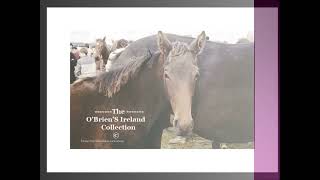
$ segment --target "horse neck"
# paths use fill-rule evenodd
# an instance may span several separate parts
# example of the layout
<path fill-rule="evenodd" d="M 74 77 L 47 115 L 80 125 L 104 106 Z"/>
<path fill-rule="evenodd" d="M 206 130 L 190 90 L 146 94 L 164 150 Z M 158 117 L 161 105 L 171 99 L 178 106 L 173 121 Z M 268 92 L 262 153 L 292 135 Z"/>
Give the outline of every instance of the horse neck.
<path fill-rule="evenodd" d="M 107 48 L 108 47 L 104 47 L 103 49 L 102 47 L 101 56 L 104 61 L 106 61 L 108 58 L 110 53 L 109 52 Z"/>
<path fill-rule="evenodd" d="M 158 96 L 159 101 L 166 97 L 164 92 L 163 83 L 162 79 L 159 77 L 157 71 L 156 73 L 157 68 L 156 66 L 148 67 L 148 64 L 144 64 L 141 70 L 137 76 L 132 79 L 125 85 L 121 87 L 119 92 L 111 97 L 110 101 L 116 104 L 120 102 L 126 102 L 126 104 L 131 104 L 127 101 L 130 96 L 131 101 L 135 103 L 136 103 L 136 105 L 140 104 L 141 105 L 145 103 L 146 99 L 151 99 L 155 97 L 153 96 Z M 145 99 L 141 97 L 141 96 L 148 97 Z M 158 93 L 154 94 L 152 94 L 156 92 Z M 151 86 L 151 89 L 147 89 L 150 88 Z"/>

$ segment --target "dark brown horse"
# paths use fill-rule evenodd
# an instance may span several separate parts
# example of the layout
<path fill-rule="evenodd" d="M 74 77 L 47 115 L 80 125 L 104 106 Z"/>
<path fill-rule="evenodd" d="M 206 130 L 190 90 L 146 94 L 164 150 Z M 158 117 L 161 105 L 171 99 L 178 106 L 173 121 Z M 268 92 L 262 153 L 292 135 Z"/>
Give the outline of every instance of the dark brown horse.
<path fill-rule="evenodd" d="M 105 66 L 109 57 L 110 52 L 109 49 L 108 49 L 105 41 L 106 37 L 102 38 L 104 39 L 96 39 L 96 43 L 95 47 L 96 51 L 95 57 L 96 67 L 97 72 L 104 72 L 105 70 Z"/>
<path fill-rule="evenodd" d="M 71 148 L 159 148 L 162 129 L 169 125 L 169 116 L 170 110 L 164 94 L 163 85 L 161 78 L 158 73 L 162 65 L 158 63 L 159 53 L 151 55 L 150 51 L 146 50 L 138 57 L 128 59 L 126 64 L 120 67 L 109 69 L 111 70 L 95 78 L 88 78 L 71 85 Z M 111 118 L 118 115 L 110 114 L 100 114 L 95 112 L 109 111 L 113 109 L 140 111 L 144 113 L 138 114 L 127 113 L 121 117 L 126 118 L 130 116 L 137 117 L 145 116 L 145 122 L 138 123 L 134 122 L 129 122 L 125 123 L 116 121 L 110 122 L 97 123 L 87 122 L 87 117 L 98 117 Z M 109 126 L 120 126 L 124 125 L 129 126 L 135 126 L 135 130 L 119 131 L 110 131 L 103 129 L 102 125 Z M 119 142 L 88 142 L 91 140 L 114 140 L 113 133 L 119 133 Z"/>

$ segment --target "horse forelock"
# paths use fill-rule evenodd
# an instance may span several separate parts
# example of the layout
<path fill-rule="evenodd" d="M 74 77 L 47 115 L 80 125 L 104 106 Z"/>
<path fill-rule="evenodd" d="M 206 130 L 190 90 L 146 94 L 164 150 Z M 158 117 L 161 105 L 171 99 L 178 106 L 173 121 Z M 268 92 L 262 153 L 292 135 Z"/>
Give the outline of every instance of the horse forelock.
<path fill-rule="evenodd" d="M 186 43 L 178 41 L 176 41 L 172 43 L 172 48 L 170 52 L 170 56 L 179 56 L 184 54 L 188 51 L 189 51 L 188 45 Z"/>
<path fill-rule="evenodd" d="M 128 83 L 130 80 L 137 76 L 137 75 L 140 71 L 145 63 L 149 60 L 151 56 L 151 55 L 150 51 L 144 55 L 140 57 L 132 57 L 136 59 L 129 62 L 129 63 L 122 67 L 118 68 L 111 68 L 109 71 L 102 74 L 97 77 L 96 82 L 98 87 L 99 93 L 103 94 L 108 97 L 110 98 L 111 97 L 115 94 L 120 91 L 121 87 Z"/>

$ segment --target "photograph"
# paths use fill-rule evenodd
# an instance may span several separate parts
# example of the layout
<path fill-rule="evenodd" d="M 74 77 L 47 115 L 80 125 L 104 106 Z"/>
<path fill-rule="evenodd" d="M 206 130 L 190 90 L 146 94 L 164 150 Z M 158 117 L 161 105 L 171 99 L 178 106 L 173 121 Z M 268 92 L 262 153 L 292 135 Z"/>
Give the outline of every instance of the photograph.
<path fill-rule="evenodd" d="M 70 65 L 66 63 L 62 66 L 70 66 L 70 123 L 70 149 L 254 149 L 254 13 L 253 8 L 196 8 L 192 9 L 176 8 L 102 8 L 96 9 L 76 8 L 70 14 L 78 26 L 72 26 L 72 30 L 68 33 L 70 41 L 64 45 L 66 54 L 70 53 Z"/>

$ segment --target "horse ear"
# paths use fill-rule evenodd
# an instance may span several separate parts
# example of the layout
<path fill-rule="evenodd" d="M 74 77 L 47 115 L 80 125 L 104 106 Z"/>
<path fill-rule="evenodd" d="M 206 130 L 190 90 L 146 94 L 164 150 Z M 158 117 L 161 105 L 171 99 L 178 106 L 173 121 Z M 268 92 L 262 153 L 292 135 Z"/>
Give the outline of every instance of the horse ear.
<path fill-rule="evenodd" d="M 106 36 L 104 36 L 103 39 L 104 42 L 106 40 Z"/>
<path fill-rule="evenodd" d="M 171 49 L 172 48 L 171 43 L 165 35 L 165 34 L 162 33 L 162 31 L 159 31 L 158 34 L 158 39 L 157 41 L 159 49 L 162 54 L 164 54 L 168 53 Z"/>
<path fill-rule="evenodd" d="M 189 46 L 190 50 L 196 54 L 197 54 L 201 53 L 205 46 L 206 41 L 207 39 L 207 35 L 206 37 L 205 31 L 202 31 L 200 35 L 198 35 L 197 39 L 196 39 L 192 42 L 191 43 Z"/>

